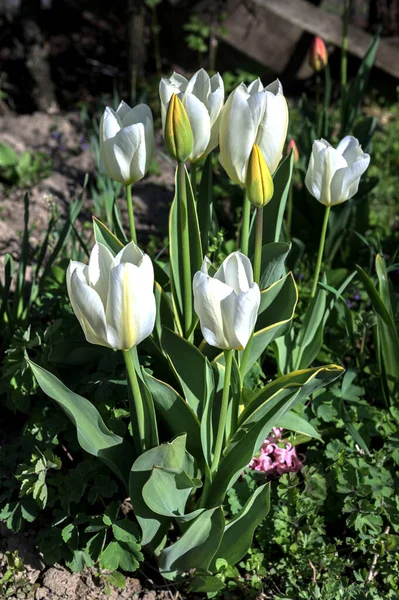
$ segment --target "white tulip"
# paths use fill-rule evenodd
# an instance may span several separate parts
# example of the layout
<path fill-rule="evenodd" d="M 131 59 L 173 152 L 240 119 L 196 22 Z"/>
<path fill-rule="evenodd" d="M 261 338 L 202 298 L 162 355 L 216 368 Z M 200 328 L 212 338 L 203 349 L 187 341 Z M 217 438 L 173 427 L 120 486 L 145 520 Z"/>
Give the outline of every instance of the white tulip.
<path fill-rule="evenodd" d="M 245 186 L 249 158 L 255 143 L 260 148 L 268 166 L 270 173 L 274 173 L 281 159 L 288 128 L 288 108 L 281 84 L 278 79 L 265 88 L 258 78 L 248 86 L 242 83 L 232 92 L 227 100 L 222 113 L 219 136 L 220 153 L 219 160 L 230 178 L 236 183 Z"/>
<path fill-rule="evenodd" d="M 132 108 L 122 100 L 116 111 L 107 106 L 100 122 L 100 155 L 101 169 L 105 172 L 114 180 L 126 186 L 136 182 L 143 178 L 147 172 L 151 161 L 155 145 L 152 114 L 150 108 L 143 103 Z"/>
<path fill-rule="evenodd" d="M 320 203 L 330 207 L 341 203 L 353 197 L 358 191 L 360 178 L 367 168 L 370 161 L 370 156 L 363 152 L 358 140 L 352 136 L 347 136 L 341 140 L 336 149 L 323 139 L 314 141 L 305 181 L 308 190 Z"/>
<path fill-rule="evenodd" d="M 210 78 L 204 69 L 200 69 L 190 80 L 177 73 L 173 73 L 170 78 L 162 78 L 160 84 L 161 111 L 163 132 L 169 102 L 173 94 L 177 94 L 188 114 L 193 135 L 193 149 L 189 158 L 189 162 L 195 162 L 210 153 L 218 144 L 220 119 L 224 101 L 224 81 L 218 73 Z"/>
<path fill-rule="evenodd" d="M 105 245 L 96 242 L 91 253 L 88 266 L 75 260 L 70 262 L 67 272 L 67 288 L 73 310 L 81 325 L 88 342 L 116 349 L 126 350 L 138 344 L 152 333 L 154 327 L 156 308 L 154 292 L 154 275 L 153 266 L 149 256 L 143 253 L 134 243 L 132 241 L 114 257 Z"/>
<path fill-rule="evenodd" d="M 204 260 L 201 270 L 196 273 L 193 280 L 194 308 L 200 319 L 200 325 L 202 333 L 207 343 L 221 349 L 232 349 L 243 350 L 247 344 L 255 326 L 260 302 L 260 291 L 258 286 L 253 280 L 253 274 L 251 262 L 245 255 L 239 252 L 234 252 L 227 257 L 212 278 L 207 273 L 207 266 L 208 258 Z"/>

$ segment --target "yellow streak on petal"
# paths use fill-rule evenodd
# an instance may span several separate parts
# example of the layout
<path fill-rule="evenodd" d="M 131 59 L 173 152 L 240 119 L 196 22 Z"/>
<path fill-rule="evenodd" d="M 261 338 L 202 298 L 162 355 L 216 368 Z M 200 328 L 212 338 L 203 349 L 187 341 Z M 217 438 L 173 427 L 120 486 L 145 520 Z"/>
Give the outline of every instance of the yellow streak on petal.
<path fill-rule="evenodd" d="M 124 327 L 123 337 L 125 344 L 125 349 L 127 350 L 136 345 L 137 337 L 137 326 L 135 316 L 134 306 L 135 302 L 134 297 L 132 283 L 129 276 L 127 265 L 126 264 L 123 270 L 122 289 L 122 309 L 123 313 L 121 316 Z"/>

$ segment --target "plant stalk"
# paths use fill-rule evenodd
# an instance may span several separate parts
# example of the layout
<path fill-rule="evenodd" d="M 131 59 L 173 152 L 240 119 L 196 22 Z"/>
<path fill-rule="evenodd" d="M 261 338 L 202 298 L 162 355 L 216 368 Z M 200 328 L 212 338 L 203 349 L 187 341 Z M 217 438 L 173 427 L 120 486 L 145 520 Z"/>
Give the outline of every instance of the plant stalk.
<path fill-rule="evenodd" d="M 215 449 L 211 467 L 211 473 L 214 473 L 218 467 L 221 455 L 226 426 L 226 422 L 228 406 L 230 388 L 233 354 L 234 350 L 227 350 L 224 352 L 225 356 L 225 374 L 223 391 L 222 395 L 222 399 L 217 436 L 215 445 Z"/>
<path fill-rule="evenodd" d="M 258 285 L 260 284 L 261 268 L 262 248 L 263 226 L 263 207 L 258 207 L 256 210 L 256 218 L 255 241 L 254 269 L 254 280 Z"/>
<path fill-rule="evenodd" d="M 250 213 L 251 205 L 248 199 L 245 191 L 244 190 L 243 207 L 242 217 L 241 240 L 241 251 L 243 254 L 248 255 L 249 240 L 250 218 Z"/>
<path fill-rule="evenodd" d="M 180 220 L 182 240 L 183 283 L 183 290 L 184 333 L 187 340 L 189 336 L 192 322 L 192 288 L 191 273 L 190 250 L 190 240 L 187 215 L 187 200 L 186 179 L 185 166 L 183 162 L 179 162 L 177 168 L 178 188 L 179 192 L 178 199 L 178 207 L 180 216 Z"/>
<path fill-rule="evenodd" d="M 131 419 L 136 421 L 139 438 L 139 448 L 142 453 L 146 449 L 145 430 L 145 419 L 143 402 L 137 376 L 134 365 L 133 359 L 131 355 L 131 350 L 124 350 L 123 353 L 127 372 L 132 394 L 133 402 L 133 406 L 130 407 Z"/>
<path fill-rule="evenodd" d="M 311 299 L 315 296 L 321 268 L 322 262 L 325 243 L 327 229 L 330 211 L 331 207 L 326 205 L 326 207 L 323 224 L 321 232 L 317 261 L 315 274 L 313 284 L 311 295 Z"/>
<path fill-rule="evenodd" d="M 126 189 L 126 197 L 128 213 L 130 232 L 131 238 L 134 243 L 137 243 L 137 239 L 135 225 L 133 206 L 132 193 L 132 186 L 127 184 Z"/>
<path fill-rule="evenodd" d="M 347 77 L 347 62 L 348 40 L 348 32 L 349 10 L 349 0 L 344 0 L 343 20 L 342 41 L 341 61 L 340 78 L 341 100 L 341 134 L 344 134 L 345 118 L 346 95 Z"/>
<path fill-rule="evenodd" d="M 292 220 L 293 206 L 293 183 L 291 179 L 288 198 L 287 209 L 287 223 L 286 221 L 287 237 L 288 241 L 290 241 L 291 235 Z"/>
<path fill-rule="evenodd" d="M 197 167 L 196 163 L 191 163 L 190 168 L 190 180 L 193 193 L 195 201 L 196 199 L 197 201 Z"/>

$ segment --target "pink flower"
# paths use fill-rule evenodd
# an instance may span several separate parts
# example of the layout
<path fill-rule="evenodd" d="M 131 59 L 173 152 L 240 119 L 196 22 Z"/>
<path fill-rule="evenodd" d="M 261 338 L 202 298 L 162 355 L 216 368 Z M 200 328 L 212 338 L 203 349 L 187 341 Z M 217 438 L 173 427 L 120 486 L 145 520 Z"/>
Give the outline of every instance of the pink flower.
<path fill-rule="evenodd" d="M 296 448 L 289 443 L 281 439 L 283 428 L 273 428 L 272 432 L 265 440 L 261 447 L 259 456 L 253 458 L 248 466 L 254 470 L 263 472 L 269 476 L 279 476 L 289 472 L 297 472 L 302 469 L 303 464 L 296 454 Z"/>

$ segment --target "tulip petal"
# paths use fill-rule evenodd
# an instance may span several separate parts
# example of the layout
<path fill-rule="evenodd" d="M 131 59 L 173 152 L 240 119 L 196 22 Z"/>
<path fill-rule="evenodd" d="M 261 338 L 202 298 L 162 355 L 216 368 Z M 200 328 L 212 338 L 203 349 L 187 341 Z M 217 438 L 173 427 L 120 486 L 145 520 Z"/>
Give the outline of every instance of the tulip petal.
<path fill-rule="evenodd" d="M 122 127 L 122 121 L 119 115 L 110 107 L 106 107 L 102 119 L 100 130 L 100 136 L 104 141 L 110 139 L 114 137 Z"/>
<path fill-rule="evenodd" d="M 121 263 L 129 262 L 137 266 L 141 264 L 144 254 L 138 246 L 132 241 L 131 241 L 114 257 L 113 262 L 113 266 L 117 266 Z"/>
<path fill-rule="evenodd" d="M 260 122 L 255 142 L 261 149 L 264 157 L 271 173 L 274 173 L 281 159 L 282 154 L 287 134 L 288 126 L 288 108 L 286 100 L 283 94 L 279 93 L 275 94 L 271 91 L 265 91 L 265 106 L 262 119 Z M 276 87 L 276 81 L 268 87 Z"/>
<path fill-rule="evenodd" d="M 105 346 L 111 346 L 108 342 L 107 330 L 104 307 L 100 298 L 97 292 L 89 286 L 83 278 L 83 273 L 76 268 L 71 275 L 70 284 L 70 299 L 74 312 L 80 323 L 84 332 L 86 338 L 89 343 Z"/>
<path fill-rule="evenodd" d="M 348 164 L 350 164 L 356 160 L 364 154 L 362 150 L 358 140 L 353 136 L 345 136 L 339 143 L 337 147 L 337 151 L 344 157 Z"/>
<path fill-rule="evenodd" d="M 113 150 L 116 161 L 119 167 L 124 185 L 128 185 L 136 182 L 143 178 L 145 174 L 146 158 L 146 154 L 144 136 L 144 127 L 142 123 L 138 123 L 122 128 L 113 140 Z"/>
<path fill-rule="evenodd" d="M 231 348 L 228 340 L 225 334 L 224 323 L 224 319 L 222 309 L 222 303 L 230 296 L 234 295 L 234 291 L 222 282 L 211 278 L 203 272 L 200 271 L 195 274 L 193 281 L 194 309 L 200 320 L 200 325 L 203 336 L 209 345 L 223 349 L 227 349 Z"/>
<path fill-rule="evenodd" d="M 347 166 L 346 162 L 342 155 L 333 148 L 324 140 L 317 140 L 313 143 L 312 152 L 305 180 L 305 184 L 308 190 L 318 201 L 327 206 L 331 206 L 332 202 L 331 191 L 331 181 L 336 171 Z"/>
<path fill-rule="evenodd" d="M 122 100 L 116 110 L 116 114 L 118 115 L 122 122 L 123 122 L 124 117 L 131 109 L 131 108 L 127 103 Z"/>
<path fill-rule="evenodd" d="M 152 289 L 138 267 L 130 263 L 125 262 L 111 269 L 106 314 L 110 340 L 115 348 L 126 350 L 138 344 L 152 332 L 155 321 L 155 297 Z"/>
<path fill-rule="evenodd" d="M 232 310 L 227 313 L 231 319 L 231 327 L 239 343 L 236 347 L 236 349 L 245 348 L 254 329 L 257 318 L 260 302 L 260 291 L 258 286 L 255 282 L 250 289 L 236 297 L 234 310 Z"/>
<path fill-rule="evenodd" d="M 256 133 L 252 116 L 247 102 L 248 96 L 244 85 L 240 85 L 230 95 L 226 103 L 222 114 L 219 137 L 220 153 L 219 158 L 220 162 L 230 178 L 236 183 L 243 185 L 245 184 L 246 170 L 249 157 L 255 138 Z"/>
<path fill-rule="evenodd" d="M 143 169 L 145 174 L 148 170 L 149 164 L 153 155 L 155 143 L 152 112 L 148 105 L 144 104 L 140 104 L 135 107 L 125 114 L 122 122 L 124 127 L 136 124 L 142 124 L 144 128 L 144 144 L 141 144 L 140 149 L 140 153 L 146 153 L 143 158 L 144 164 Z"/>
<path fill-rule="evenodd" d="M 185 92 L 188 94 L 192 94 L 195 96 L 208 108 L 208 100 L 211 90 L 210 78 L 206 71 L 202 68 L 194 74 L 188 83 Z"/>
<path fill-rule="evenodd" d="M 258 78 L 252 82 L 248 85 L 247 90 L 248 94 L 253 95 L 263 91 L 264 87 L 262 83 L 260 78 Z"/>
<path fill-rule="evenodd" d="M 331 194 L 332 204 L 339 204 L 353 197 L 357 193 L 361 177 L 368 167 L 370 160 L 370 156 L 365 153 L 364 157 L 357 160 L 346 168 L 340 169 L 335 173 L 331 183 Z"/>
<path fill-rule="evenodd" d="M 113 256 L 106 246 L 100 243 L 96 243 L 91 251 L 88 269 L 88 283 L 99 295 L 104 306 L 107 300 L 109 277 L 109 273 L 113 263 Z"/>
<path fill-rule="evenodd" d="M 192 94 L 186 93 L 179 95 L 188 114 L 193 136 L 193 149 L 189 158 L 191 161 L 195 161 L 202 157 L 206 150 L 210 139 L 210 119 L 208 111 L 204 104 Z"/>
<path fill-rule="evenodd" d="M 253 282 L 253 275 L 252 266 L 249 258 L 240 252 L 234 252 L 227 257 L 214 275 L 214 279 L 221 281 L 232 288 L 237 295 L 248 291 Z"/>

